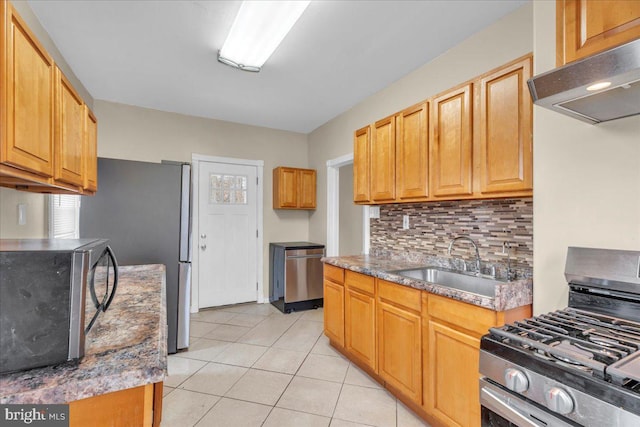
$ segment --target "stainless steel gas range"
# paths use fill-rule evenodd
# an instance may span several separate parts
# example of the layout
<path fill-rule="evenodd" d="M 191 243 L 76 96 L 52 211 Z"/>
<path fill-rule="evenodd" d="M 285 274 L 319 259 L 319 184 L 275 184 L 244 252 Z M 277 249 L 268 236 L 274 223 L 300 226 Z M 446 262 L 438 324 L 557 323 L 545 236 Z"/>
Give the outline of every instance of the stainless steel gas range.
<path fill-rule="evenodd" d="M 482 426 L 518 426 L 522 427 L 557 426 L 640 426 L 640 252 L 570 247 L 568 251 L 565 272 L 569 288 L 569 307 L 490 330 L 481 340 L 480 373 L 484 376 L 480 381 L 480 394 L 482 409 Z"/>

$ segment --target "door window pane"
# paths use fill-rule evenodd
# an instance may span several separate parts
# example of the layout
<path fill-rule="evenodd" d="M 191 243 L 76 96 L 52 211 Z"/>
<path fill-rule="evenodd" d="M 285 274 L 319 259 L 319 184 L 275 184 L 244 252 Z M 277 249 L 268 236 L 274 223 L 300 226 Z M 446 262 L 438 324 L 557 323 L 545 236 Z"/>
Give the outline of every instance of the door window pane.
<path fill-rule="evenodd" d="M 247 204 L 247 175 L 210 174 L 209 203 L 212 204 Z"/>

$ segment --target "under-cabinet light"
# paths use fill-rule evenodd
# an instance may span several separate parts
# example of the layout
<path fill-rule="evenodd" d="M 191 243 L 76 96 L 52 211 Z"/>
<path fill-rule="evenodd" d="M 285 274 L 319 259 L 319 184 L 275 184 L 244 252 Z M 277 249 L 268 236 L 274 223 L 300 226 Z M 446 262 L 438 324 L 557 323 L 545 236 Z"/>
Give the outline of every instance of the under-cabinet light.
<path fill-rule="evenodd" d="M 311 1 L 244 1 L 241 6 L 225 42 L 218 53 L 218 60 L 223 63 L 247 71 L 258 72 L 266 61 L 272 54 L 308 6 Z"/>
<path fill-rule="evenodd" d="M 608 87 L 611 85 L 611 82 L 607 81 L 602 82 L 596 83 L 591 85 L 586 88 L 587 91 L 595 91 L 607 88 Z"/>

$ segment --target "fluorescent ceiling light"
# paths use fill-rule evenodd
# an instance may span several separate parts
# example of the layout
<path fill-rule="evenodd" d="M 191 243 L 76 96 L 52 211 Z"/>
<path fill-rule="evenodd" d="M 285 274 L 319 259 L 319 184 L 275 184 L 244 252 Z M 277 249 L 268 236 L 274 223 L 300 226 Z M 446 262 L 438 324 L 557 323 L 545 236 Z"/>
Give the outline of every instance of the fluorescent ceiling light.
<path fill-rule="evenodd" d="M 307 7 L 310 1 L 244 1 L 241 6 L 225 42 L 218 54 L 218 61 L 244 70 L 257 72 L 276 49 Z"/>

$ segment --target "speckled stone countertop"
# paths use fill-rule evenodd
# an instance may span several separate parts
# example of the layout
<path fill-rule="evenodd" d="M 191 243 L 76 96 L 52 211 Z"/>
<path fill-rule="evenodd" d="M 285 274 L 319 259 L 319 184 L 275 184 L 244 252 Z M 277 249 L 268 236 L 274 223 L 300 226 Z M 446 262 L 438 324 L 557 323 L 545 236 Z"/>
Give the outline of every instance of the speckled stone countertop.
<path fill-rule="evenodd" d="M 424 267 L 427 265 L 390 258 L 365 255 L 355 256 L 325 257 L 321 260 L 328 264 L 376 277 L 384 280 L 419 289 L 497 311 L 503 311 L 531 304 L 533 299 L 532 294 L 532 282 L 530 278 L 508 282 L 498 282 L 495 291 L 495 297 L 491 297 L 404 277 L 390 273 L 387 271 L 420 267 Z M 434 258 L 428 265 L 435 266 L 444 266 Z"/>
<path fill-rule="evenodd" d="M 79 364 L 68 363 L 20 372 L 0 375 L 0 403 L 19 403 L 52 404 L 63 403 L 165 380 L 167 362 L 167 347 L 165 275 L 165 265 L 142 265 L 138 266 L 121 266 L 118 287 L 110 308 L 99 316 L 94 326 L 86 338 L 85 355 Z"/>

